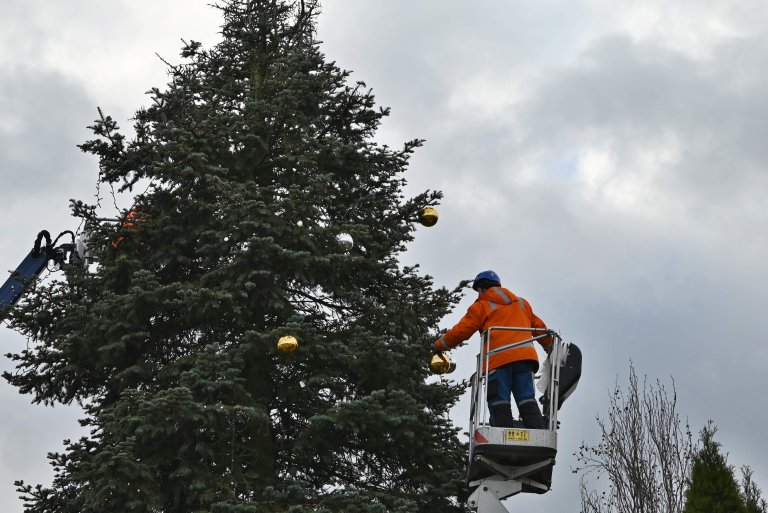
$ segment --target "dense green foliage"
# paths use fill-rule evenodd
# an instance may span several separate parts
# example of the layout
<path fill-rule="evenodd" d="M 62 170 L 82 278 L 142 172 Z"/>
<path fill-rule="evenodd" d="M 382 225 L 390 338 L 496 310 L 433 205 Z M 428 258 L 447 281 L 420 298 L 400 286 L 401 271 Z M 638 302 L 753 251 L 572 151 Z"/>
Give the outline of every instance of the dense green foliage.
<path fill-rule="evenodd" d="M 684 513 L 747 513 L 747 509 L 734 474 L 734 468 L 727 463 L 727 457 L 720 451 L 721 445 L 713 439 L 717 430 L 711 423 L 700 432 L 700 447 L 694 455 L 690 482 L 686 497 L 686 502 Z"/>
<path fill-rule="evenodd" d="M 183 47 L 183 64 L 171 66 L 168 87 L 151 91 L 152 105 L 136 112 L 134 137 L 123 136 L 113 119 L 103 116 L 92 127 L 96 137 L 81 147 L 100 158 L 100 181 L 137 193 L 132 227 L 96 222 L 96 206 L 73 201 L 73 214 L 86 220 L 98 265 L 68 268 L 65 280 L 39 285 L 10 315 L 11 326 L 31 340 L 28 350 L 11 356 L 18 368 L 5 379 L 41 403 L 82 403 L 91 435 L 67 444 L 65 452 L 51 456 L 57 475 L 51 488 L 19 484 L 30 512 L 263 512 L 460 511 L 466 450 L 446 414 L 464 388 L 447 382 L 429 381 L 425 363 L 438 322 L 458 299 L 457 292 L 434 288 L 430 279 L 398 264 L 397 256 L 413 237 L 418 209 L 440 199 L 435 191 L 405 199 L 403 173 L 417 140 L 396 151 L 372 140 L 387 109 L 376 108 L 371 91 L 324 58 L 313 36 L 317 7 L 312 1 L 228 0 L 218 7 L 224 18 L 221 43 L 207 50 L 194 40 Z M 276 352 L 276 340 L 286 333 L 297 337 L 301 348 L 291 355 Z M 346 253 L 336 239 L 342 231 L 353 235 L 355 246 Z"/>

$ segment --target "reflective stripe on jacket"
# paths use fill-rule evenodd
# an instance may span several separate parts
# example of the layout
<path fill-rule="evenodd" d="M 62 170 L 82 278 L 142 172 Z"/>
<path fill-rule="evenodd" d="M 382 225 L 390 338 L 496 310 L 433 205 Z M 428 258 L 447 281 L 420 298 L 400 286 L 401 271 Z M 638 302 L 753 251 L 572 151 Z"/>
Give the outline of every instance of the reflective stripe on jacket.
<path fill-rule="evenodd" d="M 534 314 L 531 307 L 526 300 L 515 295 L 504 287 L 494 287 L 482 293 L 458 323 L 435 342 L 436 349 L 443 351 L 450 349 L 469 339 L 476 332 L 484 332 L 490 327 L 519 327 L 546 328 L 544 322 Z M 538 356 L 532 342 L 524 345 L 496 353 L 489 358 L 489 369 L 493 369 L 511 362 L 523 360 L 535 361 L 538 367 Z M 528 331 L 491 331 L 490 350 L 509 344 L 531 338 L 534 334 Z M 549 346 L 552 342 L 551 337 L 540 340 L 542 346 Z"/>

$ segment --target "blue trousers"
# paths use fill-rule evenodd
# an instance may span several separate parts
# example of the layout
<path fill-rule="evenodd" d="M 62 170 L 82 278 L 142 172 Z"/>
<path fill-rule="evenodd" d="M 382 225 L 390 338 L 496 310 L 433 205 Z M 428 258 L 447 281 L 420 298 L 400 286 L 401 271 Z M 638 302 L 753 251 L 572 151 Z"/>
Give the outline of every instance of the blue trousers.
<path fill-rule="evenodd" d="M 523 360 L 509 363 L 493 370 L 488 377 L 487 394 L 487 399 L 489 407 L 491 426 L 499 425 L 494 414 L 495 406 L 504 406 L 511 407 L 511 396 L 513 396 L 519 411 L 524 404 L 533 403 L 538 408 L 535 397 L 534 384 L 534 374 L 538 363 L 528 360 Z"/>

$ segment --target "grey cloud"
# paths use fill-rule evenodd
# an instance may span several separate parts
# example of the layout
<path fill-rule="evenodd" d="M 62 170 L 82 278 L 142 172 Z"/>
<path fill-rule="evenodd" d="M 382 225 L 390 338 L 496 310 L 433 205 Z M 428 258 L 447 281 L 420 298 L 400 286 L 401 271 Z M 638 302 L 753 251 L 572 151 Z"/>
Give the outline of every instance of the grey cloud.
<path fill-rule="evenodd" d="M 546 2 L 534 6 L 498 1 L 479 2 L 468 10 L 466 4 L 433 0 L 415 3 L 402 0 L 383 2 L 363 0 L 354 3 L 334 1 L 324 2 L 319 29 L 320 40 L 324 41 L 323 50 L 342 67 L 353 70 L 353 79 L 363 80 L 375 89 L 381 104 L 393 107 L 394 114 L 387 124 L 396 127 L 408 137 L 424 137 L 430 140 L 442 124 L 452 122 L 446 103 L 450 95 L 458 85 L 490 72 L 511 72 L 534 62 L 560 59 L 564 49 L 578 40 L 578 22 L 590 14 L 575 3 Z"/>
<path fill-rule="evenodd" d="M 768 302 L 768 292 L 756 284 L 767 283 L 764 203 L 768 181 L 765 139 L 767 74 L 751 65 L 761 54 L 762 38 L 745 39 L 715 48 L 710 60 L 696 61 L 657 44 L 636 42 L 619 35 L 598 39 L 573 65 L 556 69 L 524 103 L 511 106 L 492 120 L 457 111 L 463 117 L 437 129 L 418 161 L 430 169 L 426 173 L 446 194 L 440 224 L 414 242 L 412 258 L 447 285 L 487 267 L 496 268 L 510 287 L 528 297 L 544 319 L 584 348 L 586 367 L 581 389 L 571 402 L 563 436 L 592 439 L 593 416 L 602 406 L 615 376 L 625 375 L 631 357 L 640 373 L 663 379 L 674 375 L 681 399 L 680 408 L 695 430 L 712 417 L 735 464 L 752 464 L 761 483 L 768 482 L 765 445 L 750 435 L 749 426 L 766 425 L 768 414 L 755 406 L 768 381 L 762 371 L 768 359 L 760 334 L 766 327 L 762 306 Z M 617 163 L 611 173 L 647 180 L 649 194 L 636 209 L 623 209 L 586 194 L 578 176 L 557 170 L 569 155 L 597 148 L 609 152 Z M 643 168 L 644 151 L 655 152 L 668 138 L 678 146 L 672 158 Z M 570 474 L 557 470 L 571 498 L 577 493 Z M 567 505 L 569 499 L 557 489 L 547 498 Z M 464 312 L 461 308 L 444 322 L 447 328 Z M 565 453 L 560 464 L 575 463 Z M 474 348 L 463 356 L 471 361 Z"/>
<path fill-rule="evenodd" d="M 679 161 L 664 172 L 664 185 L 691 203 L 691 208 L 702 209 L 727 202 L 731 211 L 735 199 L 744 199 L 744 189 L 767 188 L 764 164 L 768 158 L 768 149 L 763 140 L 768 124 L 768 98 L 763 92 L 768 82 L 768 72 L 750 66 L 749 81 L 751 94 L 745 94 L 732 77 L 741 75 L 737 71 L 745 65 L 731 59 L 735 56 L 758 55 L 766 41 L 750 39 L 715 48 L 713 58 L 703 61 L 693 61 L 677 53 L 650 43 L 633 43 L 626 37 L 616 36 L 599 40 L 580 60 L 580 64 L 572 69 L 560 71 L 536 96 L 521 114 L 521 123 L 528 131 L 523 147 L 547 146 L 566 151 L 569 145 L 587 145 L 609 140 L 619 159 L 631 159 L 634 151 L 650 139 L 672 137 L 682 144 Z"/>
<path fill-rule="evenodd" d="M 57 74 L 17 68 L 12 70 L 5 69 L 0 76 L 0 189 L 3 201 L 4 228 L 0 234 L 0 269 L 3 282 L 7 276 L 5 271 L 15 268 L 30 249 L 38 231 L 45 228 L 55 234 L 66 229 L 75 229 L 76 225 L 69 214 L 68 201 L 72 197 L 91 201 L 98 167 L 93 160 L 82 155 L 75 146 L 89 136 L 85 127 L 96 115 L 95 103 L 88 98 L 79 85 Z M 62 450 L 62 439 L 78 437 L 83 432 L 76 420 L 81 411 L 75 407 L 42 408 L 29 405 L 29 396 L 21 396 L 6 384 L 0 391 L 0 400 L 5 414 L 0 433 L 0 452 L 5 463 L 0 471 L 0 502 L 4 511 L 21 511 L 21 504 L 12 482 L 20 478 L 32 484 L 50 482 L 53 474 L 45 455 L 49 452 Z M 3 354 L 23 349 L 25 341 L 3 325 L 0 340 Z M 5 358 L 1 370 L 10 370 L 11 363 Z"/>
<path fill-rule="evenodd" d="M 30 249 L 38 231 L 45 228 L 56 234 L 63 229 L 76 229 L 68 210 L 68 199 L 74 197 L 86 199 L 92 194 L 97 167 L 93 161 L 82 155 L 76 147 L 87 135 L 84 125 L 95 117 L 95 106 L 80 86 L 54 73 L 15 68 L 3 70 L 0 80 L 0 191 L 2 195 L 5 220 L 0 238 L 0 268 L 3 282 L 7 275 L 4 271 L 13 269 Z M 21 396 L 6 384 L 0 391 L 0 402 L 5 413 L 0 440 L 0 452 L 5 463 L 0 472 L 0 501 L 8 511 L 20 511 L 21 506 L 12 483 L 19 478 L 31 483 L 50 482 L 53 474 L 45 455 L 49 452 L 61 450 L 63 439 L 80 435 L 82 430 L 76 422 L 80 409 L 67 407 L 47 408 L 29 406 L 29 396 Z M 0 341 L 3 354 L 24 349 L 24 340 L 3 326 Z M 11 363 L 5 358 L 1 370 L 11 370 Z"/>
<path fill-rule="evenodd" d="M 16 69 L 11 71 L 6 70 L 0 79 L 0 110 L 4 118 L 0 126 L 0 178 L 6 201 L 17 202 L 45 196 L 53 192 L 58 196 L 73 192 L 87 180 L 94 180 L 92 161 L 79 154 L 76 145 L 84 141 L 88 134 L 85 128 L 96 116 L 95 103 L 87 97 L 82 88 L 61 76 L 53 73 L 36 72 Z"/>

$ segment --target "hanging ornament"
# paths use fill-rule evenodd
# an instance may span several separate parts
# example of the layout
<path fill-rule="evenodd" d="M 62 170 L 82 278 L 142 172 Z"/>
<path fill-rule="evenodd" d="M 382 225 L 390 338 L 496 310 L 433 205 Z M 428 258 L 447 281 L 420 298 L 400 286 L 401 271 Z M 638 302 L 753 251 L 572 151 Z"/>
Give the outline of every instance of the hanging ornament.
<path fill-rule="evenodd" d="M 287 353 L 294 352 L 298 347 L 298 342 L 296 338 L 292 336 L 288 335 L 280 338 L 277 345 L 277 349 L 281 352 Z"/>
<path fill-rule="evenodd" d="M 351 235 L 347 233 L 341 233 L 337 235 L 337 240 L 345 252 L 349 252 L 352 248 L 354 244 L 354 241 Z"/>
<path fill-rule="evenodd" d="M 432 373 L 437 374 L 445 374 L 453 372 L 455 370 L 456 366 L 455 362 L 450 358 L 450 356 L 444 353 L 438 353 L 433 355 L 429 364 L 429 367 Z"/>
<path fill-rule="evenodd" d="M 418 215 L 419 221 L 423 226 L 429 227 L 433 226 L 437 223 L 438 219 L 438 213 L 436 209 L 432 207 L 425 207 L 420 210 Z"/>

